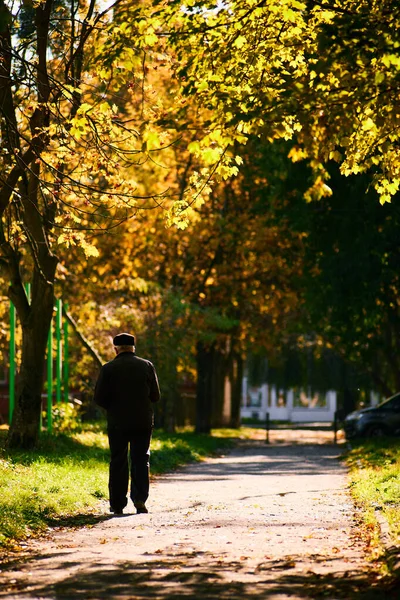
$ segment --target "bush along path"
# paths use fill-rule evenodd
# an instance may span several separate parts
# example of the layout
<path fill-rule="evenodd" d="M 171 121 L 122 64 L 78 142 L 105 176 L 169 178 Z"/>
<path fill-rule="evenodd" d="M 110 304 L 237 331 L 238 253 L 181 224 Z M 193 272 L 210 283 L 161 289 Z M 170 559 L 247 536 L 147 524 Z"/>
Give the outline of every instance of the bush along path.
<path fill-rule="evenodd" d="M 98 524 L 72 531 L 63 529 L 50 533 L 47 540 L 33 540 L 25 559 L 10 563 L 2 575 L 0 598 L 32 599 L 53 598 L 95 598 L 176 600 L 183 597 L 190 600 L 199 599 L 316 599 L 321 598 L 350 600 L 361 597 L 365 600 L 398 599 L 398 586 L 391 576 L 382 574 L 375 563 L 369 562 L 359 530 L 356 510 L 349 494 L 346 469 L 338 457 L 341 450 L 313 432 L 313 438 L 296 439 L 294 431 L 290 442 L 282 431 L 268 446 L 262 441 L 245 441 L 224 456 L 189 465 L 169 474 L 160 476 L 153 483 L 148 504 L 149 514 L 136 515 L 131 503 L 122 517 L 110 517 L 104 500 Z"/>

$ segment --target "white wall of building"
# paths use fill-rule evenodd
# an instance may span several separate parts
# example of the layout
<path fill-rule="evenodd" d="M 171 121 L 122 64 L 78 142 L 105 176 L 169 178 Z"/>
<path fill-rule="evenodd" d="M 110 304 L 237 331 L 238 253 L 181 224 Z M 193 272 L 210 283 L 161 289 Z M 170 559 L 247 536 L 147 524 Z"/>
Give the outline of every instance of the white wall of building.
<path fill-rule="evenodd" d="M 307 392 L 302 390 L 301 395 L 304 406 L 294 406 L 294 390 L 277 390 L 275 386 L 271 386 L 264 384 L 257 388 L 249 388 L 247 378 L 243 378 L 241 418 L 253 418 L 261 421 L 265 421 L 268 412 L 270 421 L 286 421 L 295 423 L 318 422 L 333 422 L 335 413 L 337 408 L 337 401 L 336 392 L 332 390 L 327 392 L 323 398 L 322 406 L 315 406 L 317 397 L 312 398 L 307 396 Z"/>

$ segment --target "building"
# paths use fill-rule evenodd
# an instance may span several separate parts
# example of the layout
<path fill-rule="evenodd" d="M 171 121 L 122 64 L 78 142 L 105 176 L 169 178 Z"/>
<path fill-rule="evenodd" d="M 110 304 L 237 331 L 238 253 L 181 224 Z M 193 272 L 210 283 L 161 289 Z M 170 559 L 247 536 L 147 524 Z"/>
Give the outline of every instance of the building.
<path fill-rule="evenodd" d="M 301 388 L 282 390 L 273 385 L 265 383 L 258 387 L 249 385 L 247 376 L 243 380 L 241 415 L 242 419 L 265 422 L 268 412 L 270 421 L 282 421 L 296 423 L 309 423 L 314 422 L 333 423 L 337 408 L 337 392 L 333 390 L 322 392 L 307 390 Z"/>

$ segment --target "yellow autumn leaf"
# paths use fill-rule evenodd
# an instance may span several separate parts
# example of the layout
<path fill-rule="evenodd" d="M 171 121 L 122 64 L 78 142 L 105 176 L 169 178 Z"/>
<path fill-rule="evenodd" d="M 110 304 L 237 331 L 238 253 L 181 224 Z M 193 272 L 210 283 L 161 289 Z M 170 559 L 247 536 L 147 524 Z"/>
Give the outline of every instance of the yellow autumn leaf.
<path fill-rule="evenodd" d="M 233 44 L 236 48 L 240 49 L 245 45 L 247 40 L 246 39 L 243 35 L 239 35 L 236 39 Z"/>

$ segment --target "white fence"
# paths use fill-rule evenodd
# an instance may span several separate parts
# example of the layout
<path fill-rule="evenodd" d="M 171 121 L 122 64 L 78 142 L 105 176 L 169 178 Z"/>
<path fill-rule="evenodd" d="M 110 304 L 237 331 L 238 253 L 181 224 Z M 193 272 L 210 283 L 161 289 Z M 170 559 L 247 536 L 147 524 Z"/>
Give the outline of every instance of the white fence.
<path fill-rule="evenodd" d="M 306 390 L 277 390 L 275 386 L 264 384 L 257 388 L 248 386 L 247 378 L 243 378 L 241 418 L 251 418 L 265 421 L 267 412 L 271 421 L 286 421 L 295 423 L 308 422 L 333 422 L 337 404 L 336 392 L 332 390 L 324 393 L 311 393 Z"/>

